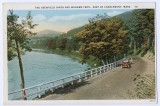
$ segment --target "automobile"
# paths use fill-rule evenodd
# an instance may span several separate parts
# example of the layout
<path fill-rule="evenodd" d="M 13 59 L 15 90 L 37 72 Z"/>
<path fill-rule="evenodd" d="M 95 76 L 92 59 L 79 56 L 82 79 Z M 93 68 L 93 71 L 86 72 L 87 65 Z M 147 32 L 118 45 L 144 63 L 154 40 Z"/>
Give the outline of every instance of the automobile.
<path fill-rule="evenodd" d="M 126 58 L 124 58 L 119 61 L 118 62 L 118 66 L 121 66 L 123 62 L 124 61 L 128 59 Z"/>
<path fill-rule="evenodd" d="M 122 60 L 121 67 L 122 68 L 130 68 L 131 67 L 131 63 L 129 59 L 125 58 Z"/>

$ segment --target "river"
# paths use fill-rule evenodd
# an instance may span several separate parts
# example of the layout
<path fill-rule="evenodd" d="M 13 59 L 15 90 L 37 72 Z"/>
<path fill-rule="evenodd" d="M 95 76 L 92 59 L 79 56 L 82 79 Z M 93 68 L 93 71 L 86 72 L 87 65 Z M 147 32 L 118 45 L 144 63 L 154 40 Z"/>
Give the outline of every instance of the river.
<path fill-rule="evenodd" d="M 71 75 L 77 73 L 81 72 L 88 68 L 89 66 L 85 64 L 83 65 L 76 60 L 74 60 L 68 57 L 55 54 L 39 52 L 31 51 L 33 52 L 28 52 L 23 55 L 22 57 L 24 72 L 25 83 L 25 87 L 28 87 L 43 83 L 49 81 L 54 80 Z M 20 71 L 18 62 L 18 58 L 14 58 L 14 59 L 8 62 L 8 92 L 13 92 L 13 91 L 21 89 L 20 86 Z M 8 99 L 14 99 L 16 95 L 12 95 L 8 97 L 10 98 Z"/>

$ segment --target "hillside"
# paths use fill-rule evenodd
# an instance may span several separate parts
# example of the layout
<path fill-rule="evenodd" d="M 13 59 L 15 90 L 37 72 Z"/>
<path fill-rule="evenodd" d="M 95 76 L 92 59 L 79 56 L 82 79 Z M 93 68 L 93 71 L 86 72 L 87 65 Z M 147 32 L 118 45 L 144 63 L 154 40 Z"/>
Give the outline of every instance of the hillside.
<path fill-rule="evenodd" d="M 84 26 L 76 28 L 75 28 L 68 31 L 68 32 L 61 35 L 60 36 L 67 38 L 72 38 L 79 32 L 83 29 L 82 27 Z"/>
<path fill-rule="evenodd" d="M 117 17 L 120 17 L 125 23 L 132 19 L 133 17 L 133 11 L 130 11 L 117 15 Z"/>
<path fill-rule="evenodd" d="M 44 31 L 37 32 L 37 35 L 33 37 L 54 37 L 58 36 L 64 32 L 60 32 L 51 30 L 42 30 Z"/>

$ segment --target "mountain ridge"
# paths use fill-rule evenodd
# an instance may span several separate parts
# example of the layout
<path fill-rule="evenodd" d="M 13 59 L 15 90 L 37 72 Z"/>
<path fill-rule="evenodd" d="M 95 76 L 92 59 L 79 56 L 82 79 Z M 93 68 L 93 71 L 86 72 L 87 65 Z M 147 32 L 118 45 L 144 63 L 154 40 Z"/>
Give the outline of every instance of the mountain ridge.
<path fill-rule="evenodd" d="M 64 33 L 64 32 L 55 31 L 53 30 L 46 29 L 38 32 L 37 33 L 34 37 L 55 37 L 60 35 Z"/>

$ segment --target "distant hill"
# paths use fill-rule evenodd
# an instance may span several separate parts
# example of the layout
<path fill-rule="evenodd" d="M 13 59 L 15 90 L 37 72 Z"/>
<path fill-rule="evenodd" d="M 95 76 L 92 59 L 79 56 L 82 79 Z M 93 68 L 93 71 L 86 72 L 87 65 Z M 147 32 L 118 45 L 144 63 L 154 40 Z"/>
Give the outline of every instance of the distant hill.
<path fill-rule="evenodd" d="M 70 30 L 66 33 L 64 33 L 59 36 L 63 37 L 68 38 L 73 38 L 78 32 L 82 31 L 83 28 L 82 27 L 84 26 L 76 28 Z"/>
<path fill-rule="evenodd" d="M 118 15 L 116 16 L 119 17 L 125 22 L 123 23 L 126 23 L 132 19 L 133 17 L 133 11 L 132 10 Z M 76 28 L 70 30 L 66 33 L 61 35 L 61 36 L 66 37 L 68 38 L 73 37 L 79 32 L 82 31 L 83 27 L 84 26 Z"/>
<path fill-rule="evenodd" d="M 130 11 L 117 15 L 117 17 L 119 17 L 126 23 L 132 19 L 133 17 L 133 11 L 134 10 Z"/>
<path fill-rule="evenodd" d="M 36 36 L 33 37 L 55 37 L 60 35 L 64 32 L 60 32 L 51 30 L 45 30 L 38 32 Z"/>
<path fill-rule="evenodd" d="M 78 32 L 82 31 L 83 28 L 82 27 L 78 27 L 78 28 L 71 29 L 71 30 L 67 32 L 67 36 L 71 36 L 71 37 L 75 36 Z"/>

